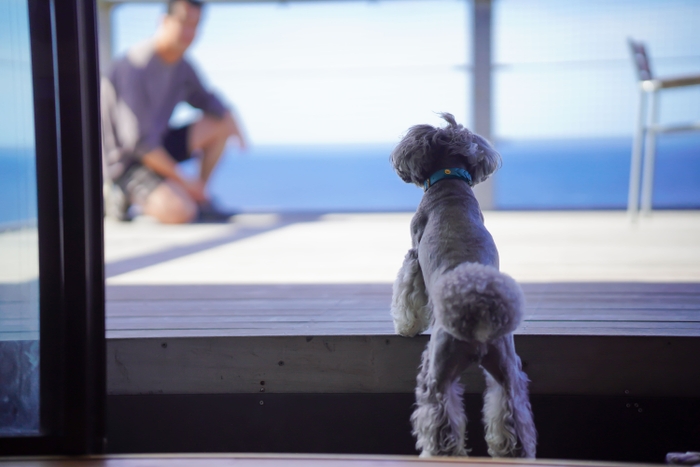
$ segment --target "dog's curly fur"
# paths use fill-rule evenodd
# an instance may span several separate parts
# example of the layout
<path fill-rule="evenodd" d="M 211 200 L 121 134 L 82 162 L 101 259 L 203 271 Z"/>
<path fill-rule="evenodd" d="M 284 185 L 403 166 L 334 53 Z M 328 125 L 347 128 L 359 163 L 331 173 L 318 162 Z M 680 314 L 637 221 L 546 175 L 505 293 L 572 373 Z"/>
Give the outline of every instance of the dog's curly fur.
<path fill-rule="evenodd" d="M 471 187 L 460 179 L 445 179 L 430 187 L 426 192 L 411 223 L 412 245 L 394 283 L 391 313 L 397 334 L 412 336 L 424 331 L 432 324 L 432 337 L 423 354 L 417 382 L 415 408 L 411 420 L 421 455 L 467 455 L 465 433 L 467 420 L 462 404 L 463 387 L 460 382 L 461 373 L 473 363 L 480 364 L 486 376 L 483 417 L 490 456 L 534 457 L 537 437 L 528 396 L 528 381 L 515 350 L 512 333 L 523 319 L 524 298 L 521 289 L 513 279 L 499 271 L 499 259 L 495 243 L 484 225 L 483 216 Z M 436 171 L 449 168 L 464 168 L 470 173 L 474 184 L 483 181 L 501 165 L 500 156 L 486 140 L 458 124 L 452 114 L 440 114 L 449 124 L 443 128 L 421 125 L 412 127 L 391 154 L 392 165 L 402 180 L 419 186 Z"/>

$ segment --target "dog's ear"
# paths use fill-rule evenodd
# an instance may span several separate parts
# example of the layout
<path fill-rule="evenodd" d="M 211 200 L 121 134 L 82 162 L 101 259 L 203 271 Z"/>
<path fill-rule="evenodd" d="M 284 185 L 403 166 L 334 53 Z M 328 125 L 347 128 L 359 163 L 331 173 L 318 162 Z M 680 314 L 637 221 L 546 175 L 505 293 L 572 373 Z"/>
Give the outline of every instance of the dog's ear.
<path fill-rule="evenodd" d="M 472 176 L 474 186 L 475 185 L 485 180 L 501 166 L 502 160 L 500 155 L 487 140 L 479 135 L 472 133 L 472 141 L 466 154 L 467 164 L 467 169 Z"/>
<path fill-rule="evenodd" d="M 470 131 L 457 123 L 453 115 L 446 113 L 439 114 L 449 124 L 443 128 L 436 128 L 429 125 L 418 125 L 410 128 L 406 135 L 392 152 L 391 157 L 392 164 L 399 177 L 406 182 L 422 186 L 423 182 L 430 176 L 436 162 L 436 158 L 447 156 L 460 158 L 471 175 L 474 185 L 483 181 L 501 166 L 501 157 L 486 139 Z"/>
<path fill-rule="evenodd" d="M 443 147 L 445 155 L 457 156 L 461 157 L 465 163 L 466 168 L 470 173 L 474 185 L 485 180 L 501 166 L 501 156 L 486 139 L 470 131 L 466 128 L 458 124 L 452 115 L 448 113 L 443 113 L 439 115 L 448 123 L 447 127 L 439 129 L 434 137 L 433 145 Z"/>
<path fill-rule="evenodd" d="M 419 186 L 430 176 L 430 169 L 432 165 L 431 150 L 431 142 L 437 130 L 437 129 L 429 125 L 418 125 L 410 128 L 407 133 L 397 146 L 393 150 L 390 157 L 393 168 L 402 180 L 408 183 L 413 183 Z"/>

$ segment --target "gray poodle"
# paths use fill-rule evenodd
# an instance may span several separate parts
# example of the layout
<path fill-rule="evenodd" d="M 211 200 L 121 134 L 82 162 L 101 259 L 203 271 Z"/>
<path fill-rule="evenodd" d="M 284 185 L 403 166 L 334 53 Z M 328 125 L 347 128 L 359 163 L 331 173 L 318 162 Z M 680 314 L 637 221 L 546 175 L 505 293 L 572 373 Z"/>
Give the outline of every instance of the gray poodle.
<path fill-rule="evenodd" d="M 472 364 L 480 364 L 486 379 L 483 414 L 488 451 L 491 456 L 535 457 L 536 435 L 527 388 L 528 380 L 514 347 L 513 332 L 522 321 L 524 300 L 521 289 L 512 278 L 499 272 L 499 257 L 494 241 L 484 225 L 484 220 L 471 186 L 483 181 L 500 166 L 500 156 L 486 140 L 458 124 L 451 114 L 445 113 L 440 116 L 449 123 L 444 129 L 422 124 L 412 127 L 391 154 L 392 166 L 403 181 L 424 187 L 425 193 L 411 224 L 412 248 L 408 251 L 393 287 L 392 314 L 396 332 L 404 336 L 414 336 L 432 326 L 431 338 L 422 358 L 416 389 L 416 407 L 411 418 L 417 448 L 426 456 L 446 455 L 463 456 L 468 452 L 465 446 L 466 417 L 462 403 L 464 388 L 460 381 L 461 373 Z"/>

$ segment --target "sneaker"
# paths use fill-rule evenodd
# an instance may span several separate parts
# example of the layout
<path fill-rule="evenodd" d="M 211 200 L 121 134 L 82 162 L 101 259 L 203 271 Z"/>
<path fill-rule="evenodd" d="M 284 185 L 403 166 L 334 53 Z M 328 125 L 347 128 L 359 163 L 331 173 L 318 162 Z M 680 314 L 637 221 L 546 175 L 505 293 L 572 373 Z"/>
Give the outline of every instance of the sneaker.
<path fill-rule="evenodd" d="M 198 216 L 195 222 L 200 223 L 226 223 L 230 221 L 233 216 L 237 214 L 236 212 L 224 210 L 217 207 L 209 201 L 199 203 Z"/>
<path fill-rule="evenodd" d="M 104 211 L 106 217 L 120 221 L 131 221 L 132 219 L 129 213 L 130 204 L 126 194 L 118 184 L 113 183 L 110 181 L 105 181 L 103 186 L 104 196 Z"/>
<path fill-rule="evenodd" d="M 695 466 L 700 465 L 700 452 L 688 452 L 684 453 L 680 452 L 672 452 L 667 454 L 665 459 L 667 464 L 680 465 L 690 465 Z"/>

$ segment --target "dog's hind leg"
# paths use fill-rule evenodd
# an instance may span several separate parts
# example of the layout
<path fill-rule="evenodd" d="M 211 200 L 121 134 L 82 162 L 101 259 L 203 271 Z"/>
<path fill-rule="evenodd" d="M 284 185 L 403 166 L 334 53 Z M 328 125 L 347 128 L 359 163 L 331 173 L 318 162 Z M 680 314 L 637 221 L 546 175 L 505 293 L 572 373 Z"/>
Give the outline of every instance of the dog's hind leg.
<path fill-rule="evenodd" d="M 423 354 L 416 390 L 416 407 L 411 418 L 413 433 L 417 439 L 416 448 L 421 451 L 421 456 L 466 456 L 466 427 L 467 421 L 462 399 L 464 388 L 460 382 L 460 374 L 472 363 L 477 362 L 484 351 L 479 343 L 471 343 L 454 338 L 443 329 L 438 329 L 433 334 Z"/>
<path fill-rule="evenodd" d="M 513 457 L 534 458 L 536 451 L 536 440 L 537 436 L 528 395 L 528 379 L 521 367 L 521 361 L 516 353 L 512 334 L 508 334 L 488 344 L 488 352 L 481 362 L 486 378 L 486 390 L 484 396 L 483 418 L 489 454 L 493 457 Z"/>
<path fill-rule="evenodd" d="M 422 273 L 418 260 L 417 250 L 413 248 L 407 252 L 401 268 L 394 283 L 391 310 L 391 315 L 393 319 L 395 330 L 398 334 L 411 337 L 426 330 L 429 326 L 432 312 L 429 305 Z"/>

